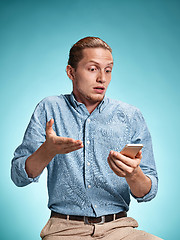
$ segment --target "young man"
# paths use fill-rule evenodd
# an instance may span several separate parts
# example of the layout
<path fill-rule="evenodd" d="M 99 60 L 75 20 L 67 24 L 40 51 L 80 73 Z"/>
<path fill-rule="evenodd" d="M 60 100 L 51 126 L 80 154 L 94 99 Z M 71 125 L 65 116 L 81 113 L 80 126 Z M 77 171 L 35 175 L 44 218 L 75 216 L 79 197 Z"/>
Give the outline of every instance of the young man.
<path fill-rule="evenodd" d="M 155 197 L 157 191 L 158 179 L 154 159 L 150 134 L 142 115 L 138 109 L 125 103 L 104 97 L 111 78 L 111 74 L 113 66 L 112 50 L 103 40 L 93 37 L 88 37 L 78 41 L 70 50 L 68 65 L 66 69 L 68 77 L 72 80 L 73 90 L 72 94 L 45 98 L 37 106 L 33 114 L 25 134 L 22 144 L 16 149 L 12 163 L 12 179 L 17 186 L 24 186 L 32 182 L 36 182 L 46 166 L 48 171 L 48 185 L 49 201 L 48 206 L 51 211 L 51 217 L 41 233 L 41 238 L 45 240 L 76 239 L 115 239 L 147 239 L 160 239 L 150 234 L 135 229 L 138 225 L 135 219 L 127 217 L 130 201 L 130 193 L 139 202 L 148 201 Z M 145 146 L 133 159 L 121 154 L 121 149 L 128 143 L 141 143 Z"/>

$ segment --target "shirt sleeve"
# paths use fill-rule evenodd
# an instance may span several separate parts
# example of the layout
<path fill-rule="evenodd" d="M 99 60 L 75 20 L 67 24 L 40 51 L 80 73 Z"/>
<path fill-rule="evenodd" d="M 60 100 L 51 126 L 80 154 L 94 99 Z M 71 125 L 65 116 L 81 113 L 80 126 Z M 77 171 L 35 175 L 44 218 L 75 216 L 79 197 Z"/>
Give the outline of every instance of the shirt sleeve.
<path fill-rule="evenodd" d="M 30 122 L 27 128 L 21 145 L 15 150 L 11 165 L 11 178 L 14 183 L 18 186 L 20 187 L 25 186 L 31 183 L 32 182 L 37 182 L 40 176 L 38 176 L 35 178 L 29 178 L 26 172 L 25 167 L 25 163 L 27 158 L 40 147 L 45 140 L 46 138 L 45 132 L 46 126 L 46 114 L 42 102 L 37 105 L 37 106 L 30 120 Z"/>
<path fill-rule="evenodd" d="M 139 202 L 144 202 L 152 200 L 156 195 L 157 194 L 158 186 L 158 178 L 154 157 L 152 143 L 151 136 L 147 126 L 143 117 L 140 111 L 137 109 L 134 116 L 132 126 L 132 137 L 131 142 L 135 144 L 139 143 L 143 144 L 142 155 L 142 159 L 140 165 L 141 168 L 143 172 L 146 176 L 150 178 L 152 184 L 151 187 L 150 191 L 143 197 L 139 198 L 135 197 L 131 192 L 131 195 Z"/>

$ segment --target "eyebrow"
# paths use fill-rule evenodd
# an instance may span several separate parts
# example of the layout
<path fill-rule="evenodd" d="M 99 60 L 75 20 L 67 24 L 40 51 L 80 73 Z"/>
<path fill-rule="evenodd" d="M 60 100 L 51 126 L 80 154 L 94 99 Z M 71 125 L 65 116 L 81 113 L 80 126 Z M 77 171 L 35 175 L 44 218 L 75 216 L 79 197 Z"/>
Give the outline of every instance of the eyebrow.
<path fill-rule="evenodd" d="M 87 63 L 94 63 L 100 65 L 99 63 L 93 60 L 91 60 Z M 111 62 L 107 64 L 107 66 L 112 65 L 113 65 L 113 62 Z"/>

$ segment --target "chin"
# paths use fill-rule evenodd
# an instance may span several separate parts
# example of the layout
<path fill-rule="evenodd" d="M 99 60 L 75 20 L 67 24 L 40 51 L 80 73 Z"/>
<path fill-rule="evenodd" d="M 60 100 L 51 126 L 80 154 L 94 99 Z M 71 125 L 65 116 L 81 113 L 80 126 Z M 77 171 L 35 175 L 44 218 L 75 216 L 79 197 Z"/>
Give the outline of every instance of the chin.
<path fill-rule="evenodd" d="M 88 95 L 88 99 L 92 101 L 94 103 L 101 102 L 103 100 L 104 96 L 105 95 L 99 95 L 91 96 L 93 95 L 89 96 Z"/>

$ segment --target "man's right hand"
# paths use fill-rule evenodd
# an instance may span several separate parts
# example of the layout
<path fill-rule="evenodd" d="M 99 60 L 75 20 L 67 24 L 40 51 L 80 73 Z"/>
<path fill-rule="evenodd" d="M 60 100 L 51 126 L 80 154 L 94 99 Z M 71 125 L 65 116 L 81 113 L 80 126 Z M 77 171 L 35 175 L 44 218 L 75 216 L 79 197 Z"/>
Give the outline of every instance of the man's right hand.
<path fill-rule="evenodd" d="M 71 138 L 57 136 L 55 132 L 52 127 L 54 123 L 54 119 L 51 119 L 46 125 L 46 140 L 32 155 L 27 158 L 25 165 L 25 169 L 29 177 L 33 178 L 37 177 L 55 156 L 57 154 L 65 154 L 79 149 L 83 147 L 83 143 L 79 140 L 75 140 Z"/>
<path fill-rule="evenodd" d="M 54 123 L 54 119 L 51 119 L 46 125 L 46 138 L 45 145 L 49 153 L 55 156 L 57 154 L 66 154 L 70 152 L 75 151 L 83 147 L 83 144 L 81 140 L 76 140 L 72 138 L 62 137 L 57 136 L 55 132 L 52 127 Z"/>

